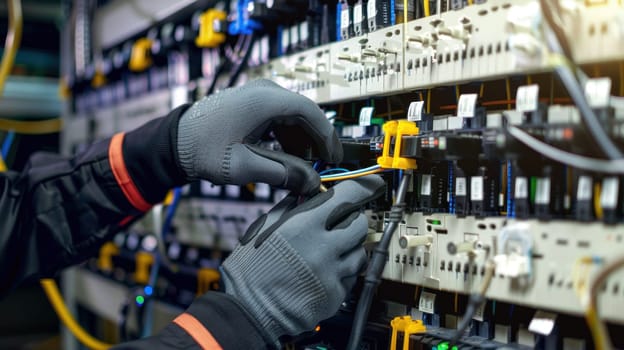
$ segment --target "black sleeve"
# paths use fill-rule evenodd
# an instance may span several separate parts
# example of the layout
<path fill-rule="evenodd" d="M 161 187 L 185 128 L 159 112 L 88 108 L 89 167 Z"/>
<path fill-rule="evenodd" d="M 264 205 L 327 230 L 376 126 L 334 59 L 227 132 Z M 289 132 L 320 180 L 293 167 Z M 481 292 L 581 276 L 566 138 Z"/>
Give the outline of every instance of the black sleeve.
<path fill-rule="evenodd" d="M 182 172 L 177 165 L 175 144 L 178 120 L 186 105 L 129 133 L 115 136 L 120 141 L 116 162 L 111 161 L 113 141 L 109 139 L 93 144 L 84 152 L 72 158 L 63 158 L 56 155 L 40 153 L 33 155 L 21 173 L 11 172 L 0 173 L 0 210 L 2 217 L 0 222 L 0 297 L 25 280 L 52 276 L 64 267 L 80 262 L 96 254 L 100 246 L 126 223 L 139 216 L 153 204 L 162 200 L 169 189 L 185 182 Z M 134 198 L 129 198 L 128 183 L 135 188 Z M 138 196 L 146 205 L 142 207 L 135 206 Z M 122 181 L 124 173 L 127 181 Z"/>
<path fill-rule="evenodd" d="M 225 293 L 215 292 L 210 292 L 198 298 L 185 312 L 196 318 L 211 335 L 222 349 L 227 350 L 247 349 L 252 350 L 273 349 L 273 344 L 267 345 L 262 332 L 235 299 Z M 158 334 L 147 338 L 119 345 L 112 349 L 118 350 L 123 349 L 148 349 L 152 350 L 177 349 L 203 349 L 195 339 L 184 329 L 174 321 Z M 213 350 L 212 346 L 207 348 Z M 215 350 L 220 347 L 214 347 Z"/>

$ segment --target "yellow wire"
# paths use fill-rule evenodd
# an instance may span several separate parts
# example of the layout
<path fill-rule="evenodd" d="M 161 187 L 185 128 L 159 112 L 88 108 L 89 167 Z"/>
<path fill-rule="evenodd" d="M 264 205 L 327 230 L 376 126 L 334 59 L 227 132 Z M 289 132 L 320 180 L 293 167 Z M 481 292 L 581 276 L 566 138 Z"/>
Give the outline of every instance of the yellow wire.
<path fill-rule="evenodd" d="M 599 221 L 603 219 L 603 209 L 601 205 L 600 199 L 601 191 L 601 184 L 597 181 L 594 185 L 594 193 L 593 200 L 594 210 L 596 217 Z"/>
<path fill-rule="evenodd" d="M 427 109 L 425 110 L 429 113 L 431 113 L 430 107 L 431 97 L 431 89 L 429 89 L 427 93 L 427 99 L 426 107 Z"/>
<path fill-rule="evenodd" d="M 4 172 L 7 171 L 7 167 L 5 162 L 2 156 L 0 154 L 0 172 Z"/>
<path fill-rule="evenodd" d="M 468 0 L 467 2 L 469 6 L 472 5 L 473 5 L 473 0 Z"/>
<path fill-rule="evenodd" d="M 532 79 L 531 75 L 527 75 L 527 84 L 530 85 L 532 84 Z"/>
<path fill-rule="evenodd" d="M 598 349 L 605 350 L 610 349 L 609 342 L 607 341 L 608 337 L 605 325 L 599 319 L 597 311 L 592 304 L 587 309 L 585 315 L 586 320 L 594 341 L 595 348 Z"/>
<path fill-rule="evenodd" d="M 56 118 L 52 119 L 48 119 L 39 121 L 23 121 L 7 119 L 0 119 L 0 130 L 4 130 L 8 131 L 11 130 L 17 133 L 34 135 L 56 133 L 61 131 L 63 124 L 61 118 Z"/>
<path fill-rule="evenodd" d="M 408 20 L 408 4 L 407 0 L 403 0 L 403 19 L 404 27 L 406 27 Z"/>
<path fill-rule="evenodd" d="M 619 90 L 621 98 L 622 97 L 624 97 L 624 62 L 620 62 L 619 66 L 620 78 L 620 85 Z"/>
<path fill-rule="evenodd" d="M 321 182 L 327 182 L 338 181 L 356 178 L 364 176 L 378 173 L 384 171 L 384 169 L 379 168 L 381 169 L 376 169 L 369 171 L 357 174 L 339 176 L 333 177 L 323 178 L 322 177 Z"/>
<path fill-rule="evenodd" d="M 86 347 L 94 350 L 107 349 L 113 346 L 113 345 L 102 342 L 94 338 L 83 329 L 73 317 L 67 308 L 63 300 L 56 283 L 53 279 L 41 279 L 40 282 L 42 287 L 59 318 L 77 339 Z"/>
<path fill-rule="evenodd" d="M 506 83 L 506 97 L 509 102 L 511 99 L 511 90 L 509 77 L 505 79 Z M 507 109 L 510 110 L 511 110 L 511 103 L 508 103 L 507 105 Z"/>
<path fill-rule="evenodd" d="M 5 42 L 5 48 L 0 66 L 0 96 L 3 96 L 4 87 L 7 79 L 11 72 L 17 51 L 21 41 L 23 25 L 22 9 L 20 0 L 7 0 L 9 16 L 9 28 Z"/>
<path fill-rule="evenodd" d="M 482 98 L 484 93 L 484 88 L 485 84 L 483 83 L 481 83 L 479 93 L 479 97 Z"/>
<path fill-rule="evenodd" d="M 425 17 L 429 17 L 430 15 L 430 7 L 429 0 L 423 0 L 424 13 Z"/>

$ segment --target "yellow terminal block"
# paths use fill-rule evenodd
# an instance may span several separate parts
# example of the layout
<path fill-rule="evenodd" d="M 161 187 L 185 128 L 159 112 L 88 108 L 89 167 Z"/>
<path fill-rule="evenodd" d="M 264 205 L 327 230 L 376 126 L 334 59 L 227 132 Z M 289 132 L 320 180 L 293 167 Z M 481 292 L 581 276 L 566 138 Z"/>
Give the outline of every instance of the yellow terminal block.
<path fill-rule="evenodd" d="M 119 249 L 115 243 L 111 242 L 106 242 L 100 249 L 98 258 L 97 263 L 97 267 L 102 271 L 108 272 L 112 271 L 113 267 L 112 257 L 119 254 Z"/>
<path fill-rule="evenodd" d="M 152 40 L 145 38 L 140 38 L 133 44 L 130 58 L 129 63 L 129 69 L 134 72 L 140 72 L 145 70 L 152 65 L 151 52 L 151 48 L 153 44 Z"/>
<path fill-rule="evenodd" d="M 417 334 L 426 332 L 426 326 L 424 326 L 421 320 L 414 320 L 409 316 L 397 316 L 390 322 L 392 330 L 391 343 L 390 350 L 396 350 L 398 334 L 398 332 L 404 332 L 403 341 L 403 350 L 409 350 L 409 339 L 412 334 Z"/>
<path fill-rule="evenodd" d="M 197 296 L 202 295 L 209 291 L 209 290 L 213 290 L 218 289 L 218 283 L 220 280 L 220 275 L 218 271 L 214 269 L 206 268 L 200 268 L 197 275 L 198 280 L 197 289 Z"/>
<path fill-rule="evenodd" d="M 154 263 L 154 257 L 152 254 L 145 252 L 139 252 L 135 254 L 135 261 L 136 265 L 135 270 L 133 277 L 135 282 L 138 284 L 146 284 L 149 282 L 150 270 L 151 265 Z"/>
<path fill-rule="evenodd" d="M 106 81 L 106 76 L 100 70 L 96 70 L 94 75 L 91 81 L 91 86 L 94 88 L 99 88 L 105 85 L 107 80 Z"/>
<path fill-rule="evenodd" d="M 401 157 L 402 137 L 405 136 L 413 136 L 418 135 L 419 130 L 415 123 L 405 120 L 394 120 L 385 123 L 382 128 L 384 132 L 384 144 L 382 152 L 382 156 L 378 158 L 377 162 L 382 168 L 393 169 L 415 169 L 417 165 L 415 159 Z M 394 147 L 392 150 L 392 142 L 394 139 Z"/>
<path fill-rule="evenodd" d="M 210 9 L 200 15 L 199 20 L 199 33 L 195 40 L 196 46 L 202 48 L 214 48 L 225 42 L 226 34 L 215 31 L 215 23 L 226 20 L 226 13 L 223 11 L 214 9 Z"/>

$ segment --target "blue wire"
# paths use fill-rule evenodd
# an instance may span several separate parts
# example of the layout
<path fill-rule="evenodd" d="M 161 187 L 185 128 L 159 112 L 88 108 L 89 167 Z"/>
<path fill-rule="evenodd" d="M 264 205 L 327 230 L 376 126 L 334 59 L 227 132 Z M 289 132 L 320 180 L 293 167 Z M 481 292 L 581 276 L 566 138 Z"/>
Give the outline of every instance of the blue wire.
<path fill-rule="evenodd" d="M 14 139 L 15 133 L 15 132 L 11 130 L 12 131 L 8 131 L 7 135 L 3 143 L 1 152 L 2 156 L 2 158 L 6 161 L 9 152 Z"/>
<path fill-rule="evenodd" d="M 182 191 L 180 187 L 173 189 L 173 199 L 171 204 L 168 208 L 167 213 L 162 228 L 162 242 L 164 242 L 167 235 L 171 229 L 172 223 L 181 197 Z M 151 335 L 153 313 L 152 296 L 147 296 L 144 306 L 145 307 L 144 324 L 141 334 L 142 337 L 146 337 Z M 150 273 L 149 283 L 143 288 L 144 292 L 148 286 L 153 292 L 158 275 L 161 259 L 157 251 Z"/>
<path fill-rule="evenodd" d="M 355 175 L 374 170 L 378 169 L 381 167 L 379 165 L 375 165 L 373 166 L 353 171 L 345 172 L 337 174 L 327 175 L 321 176 L 322 179 L 330 179 L 334 177 L 340 177 L 344 176 Z"/>
<path fill-rule="evenodd" d="M 323 162 L 319 160 L 317 161 L 313 164 L 313 169 L 318 172 L 321 167 L 322 163 Z"/>
<path fill-rule="evenodd" d="M 331 169 L 327 169 L 320 172 L 319 175 L 326 175 L 330 173 L 338 172 L 342 173 L 349 172 L 349 170 L 345 168 L 333 168 Z"/>

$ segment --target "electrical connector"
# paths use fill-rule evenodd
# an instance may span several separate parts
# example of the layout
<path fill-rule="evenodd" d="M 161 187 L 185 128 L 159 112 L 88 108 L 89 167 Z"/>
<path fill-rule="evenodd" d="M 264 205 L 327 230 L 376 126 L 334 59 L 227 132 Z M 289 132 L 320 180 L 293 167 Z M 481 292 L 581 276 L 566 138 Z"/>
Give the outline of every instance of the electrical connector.
<path fill-rule="evenodd" d="M 227 14 L 223 11 L 215 9 L 210 9 L 200 15 L 199 20 L 199 33 L 195 40 L 195 44 L 201 48 L 215 48 L 222 44 L 226 39 L 225 28 L 222 28 L 222 24 L 226 19 Z"/>
<path fill-rule="evenodd" d="M 426 327 L 421 320 L 414 320 L 409 316 L 398 316 L 393 319 L 390 323 L 392 329 L 391 344 L 390 349 L 395 350 L 397 344 L 398 332 L 404 333 L 403 338 L 403 343 L 402 350 L 410 350 L 409 343 L 410 335 L 415 334 L 423 333 L 427 331 Z"/>
<path fill-rule="evenodd" d="M 404 169 L 417 169 L 416 160 L 408 158 L 401 157 L 402 142 L 403 136 L 413 136 L 418 135 L 419 130 L 415 123 L 405 120 L 394 120 L 385 123 L 382 127 L 385 135 L 382 156 L 378 158 L 377 163 L 383 168 Z M 394 148 L 391 147 L 394 142 Z"/>

